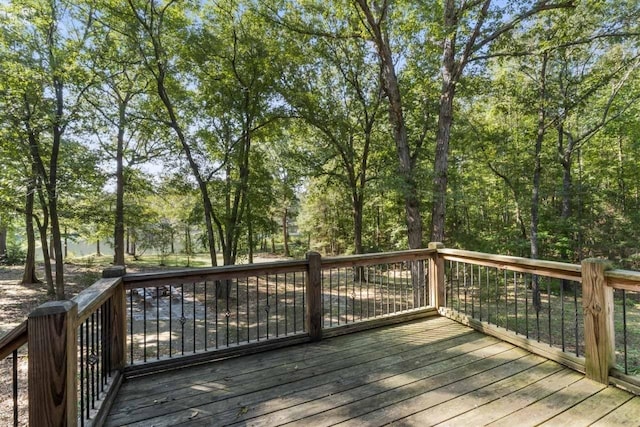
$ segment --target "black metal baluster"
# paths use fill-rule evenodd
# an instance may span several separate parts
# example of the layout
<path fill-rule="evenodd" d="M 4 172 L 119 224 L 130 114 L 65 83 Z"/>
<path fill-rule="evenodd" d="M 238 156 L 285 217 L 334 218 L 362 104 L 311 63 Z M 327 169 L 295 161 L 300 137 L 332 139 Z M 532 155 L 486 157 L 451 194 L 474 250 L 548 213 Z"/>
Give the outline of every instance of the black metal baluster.
<path fill-rule="evenodd" d="M 275 281 L 275 317 L 276 333 L 276 337 L 279 337 L 279 311 L 278 307 L 279 303 L 278 298 L 278 275 L 276 272 Z"/>
<path fill-rule="evenodd" d="M 363 318 L 363 306 L 362 285 L 362 281 L 364 272 L 364 268 L 360 266 L 359 265 L 356 269 L 358 277 L 359 287 L 360 308 L 360 320 L 364 319 Z"/>
<path fill-rule="evenodd" d="M 208 335 L 207 312 L 207 306 L 208 308 L 207 301 L 207 281 L 204 281 L 203 284 L 204 287 L 203 292 L 204 310 L 203 314 L 204 330 L 204 350 L 207 351 L 208 349 L 208 340 L 209 342 Z"/>
<path fill-rule="evenodd" d="M 302 330 L 306 332 L 306 328 L 305 324 L 306 320 L 305 301 L 306 290 L 305 285 L 307 281 L 307 278 L 305 274 L 303 274 L 303 279 L 302 300 L 302 323 L 303 327 Z"/>
<path fill-rule="evenodd" d="M 240 343 L 240 325 L 239 306 L 239 298 L 240 300 L 239 291 L 239 279 L 238 277 L 235 281 L 236 287 L 236 344 L 239 345 Z M 205 312 L 206 310 L 206 305 L 205 307 Z"/>
<path fill-rule="evenodd" d="M 460 312 L 461 307 L 460 288 L 459 266 L 460 262 L 456 261 L 456 274 L 457 294 L 456 298 L 457 300 L 457 311 Z"/>
<path fill-rule="evenodd" d="M 514 294 L 514 311 L 515 323 L 514 330 L 517 335 L 518 333 L 518 287 L 517 278 L 517 274 L 514 270 L 513 274 Z"/>
<path fill-rule="evenodd" d="M 382 277 L 381 270 L 379 265 L 373 265 L 374 271 L 375 283 L 377 286 L 377 295 L 375 301 L 375 315 L 377 316 L 383 314 L 383 308 L 382 304 L 383 300 Z M 378 309 L 378 300 L 380 300 L 379 312 Z"/>
<path fill-rule="evenodd" d="M 14 349 L 12 355 L 13 358 L 12 363 L 12 386 L 13 408 L 13 413 L 14 427 L 19 426 L 18 405 L 18 349 Z M 81 411 L 81 421 L 82 419 L 82 409 Z"/>
<path fill-rule="evenodd" d="M 247 329 L 247 341 L 249 344 L 250 340 L 250 307 L 249 286 L 249 277 L 246 277 L 245 282 L 246 280 L 246 307 Z"/>
<path fill-rule="evenodd" d="M 478 266 L 478 285 L 479 305 L 479 320 L 481 321 L 483 320 L 482 299 L 482 271 L 481 266 Z"/>
<path fill-rule="evenodd" d="M 532 281 L 536 285 L 532 287 L 532 292 L 535 292 L 535 295 L 532 296 L 532 299 L 536 298 L 540 302 L 540 306 L 536 308 L 536 326 L 537 340 L 539 343 L 541 338 L 540 323 L 541 297 L 540 286 L 540 278 L 536 275 L 532 275 Z"/>
<path fill-rule="evenodd" d="M 193 293 L 193 353 L 196 353 L 196 336 L 197 334 L 196 329 L 197 325 L 196 318 L 196 284 L 194 281 L 192 289 Z"/>
<path fill-rule="evenodd" d="M 143 288 L 143 361 L 146 362 L 147 360 L 147 315 L 146 317 L 147 309 L 147 288 Z"/>
<path fill-rule="evenodd" d="M 85 426 L 84 425 L 84 413 L 85 401 L 84 388 L 85 376 L 84 339 L 84 334 L 85 322 L 81 322 L 79 330 L 80 348 L 79 354 L 80 352 L 80 394 L 80 419 L 81 427 Z M 14 400 L 16 397 L 14 395 Z M 15 352 L 14 355 L 15 358 Z"/>
<path fill-rule="evenodd" d="M 560 287 L 561 310 L 561 343 L 562 351 L 564 352 L 566 348 L 565 343 L 565 316 L 564 293 L 564 283 L 561 281 L 559 281 Z"/>
<path fill-rule="evenodd" d="M 269 339 L 269 313 L 270 309 L 269 292 L 269 276 L 267 272 L 266 277 L 266 305 L 264 309 L 265 310 L 266 322 L 266 339 Z"/>
<path fill-rule="evenodd" d="M 494 268 L 495 290 L 495 319 L 494 324 L 499 327 L 499 315 L 500 313 L 499 308 L 501 299 L 499 294 L 500 290 L 499 275 L 500 272 L 498 268 Z"/>
<path fill-rule="evenodd" d="M 525 294 L 525 330 L 526 338 L 529 339 L 529 326 L 528 322 L 529 318 L 528 309 L 528 284 L 529 282 L 525 278 L 524 274 L 521 274 L 521 277 L 523 277 L 524 288 Z"/>
<path fill-rule="evenodd" d="M 228 281 L 232 279 L 226 279 L 225 281 L 226 309 L 225 313 L 226 321 L 226 340 L 225 344 L 228 348 L 229 345 L 230 337 L 229 325 L 230 327 L 230 317 L 231 315 L 229 303 L 229 296 L 231 289 L 230 282 Z"/>
<path fill-rule="evenodd" d="M 169 287 L 169 294 L 170 292 L 169 301 L 169 332 L 168 337 L 169 335 L 169 357 L 172 357 L 172 343 L 173 339 L 172 338 L 173 334 L 172 327 L 172 314 L 173 292 L 174 288 L 171 284 Z"/>
<path fill-rule="evenodd" d="M 98 351 L 99 357 L 99 362 L 98 366 L 100 385 L 100 392 L 102 393 L 104 390 L 105 370 L 105 349 L 106 345 L 105 328 L 105 315 L 104 304 L 98 308 L 99 314 L 98 313 L 99 333 L 100 339 Z"/>
<path fill-rule="evenodd" d="M 574 282 L 572 285 L 574 292 L 574 329 L 575 339 L 576 355 L 578 358 L 580 354 L 579 351 L 579 333 L 578 322 L 579 318 L 578 313 L 577 290 L 578 286 Z"/>
<path fill-rule="evenodd" d="M 333 268 L 329 268 L 329 289 L 330 287 L 329 294 L 329 326 L 331 327 L 333 324 L 333 289 L 332 291 L 333 285 Z"/>
<path fill-rule="evenodd" d="M 160 296 L 159 287 L 156 287 L 156 348 L 157 346 L 156 353 L 156 357 L 158 361 L 160 357 L 160 340 L 159 336 L 160 320 Z"/>
<path fill-rule="evenodd" d="M 378 308 L 378 300 L 381 294 L 380 281 L 379 274 L 377 269 L 377 265 L 372 265 L 373 271 L 374 294 L 374 317 L 377 317 L 379 315 Z"/>
<path fill-rule="evenodd" d="M 256 276 L 256 311 L 257 331 L 257 336 L 256 338 L 258 342 L 260 339 L 260 324 L 259 293 L 259 278 L 260 277 Z"/>
<path fill-rule="evenodd" d="M 91 366 L 91 408 L 95 410 L 95 365 L 96 361 L 95 342 L 95 312 L 93 312 L 90 317 L 91 321 L 91 354 L 89 362 Z"/>
<path fill-rule="evenodd" d="M 471 299 L 472 315 L 471 317 L 475 319 L 475 296 L 474 275 L 474 268 L 473 264 L 469 264 L 470 270 L 470 287 Z"/>
<path fill-rule="evenodd" d="M 90 366 L 89 361 L 90 351 L 89 328 L 89 317 L 83 322 L 84 326 L 84 333 L 85 337 L 84 342 L 84 359 L 86 364 L 85 367 L 85 390 L 80 390 L 84 395 L 86 418 L 87 419 L 89 418 L 90 404 L 89 406 L 90 398 Z"/>
<path fill-rule="evenodd" d="M 398 311 L 397 308 L 397 295 L 398 297 L 397 288 L 397 263 L 393 263 L 393 296 L 394 294 L 393 303 L 393 309 L 394 313 Z"/>
<path fill-rule="evenodd" d="M 185 327 L 186 319 L 184 311 L 184 284 L 181 284 L 181 315 L 180 319 L 181 329 L 181 354 L 184 355 L 185 350 L 184 331 Z"/>
<path fill-rule="evenodd" d="M 504 278 L 505 298 L 505 329 L 508 330 L 508 319 L 509 315 L 508 304 L 508 286 L 507 271 L 505 268 L 504 273 Z"/>
<path fill-rule="evenodd" d="M 298 333 L 297 324 L 297 320 L 296 299 L 296 291 L 297 283 L 296 278 L 296 274 L 294 271 L 293 276 L 293 327 L 293 331 L 294 335 L 297 331 Z"/>
<path fill-rule="evenodd" d="M 339 326 L 340 322 L 340 300 L 341 302 L 340 295 L 340 281 L 341 283 L 340 276 L 340 269 L 338 266 L 337 271 L 337 323 Z"/>
<path fill-rule="evenodd" d="M 468 309 L 467 311 L 468 306 L 467 295 L 467 270 L 466 272 L 467 264 L 463 262 L 463 282 L 464 302 L 464 311 L 465 315 L 468 314 Z"/>
<path fill-rule="evenodd" d="M 356 307 L 356 281 L 355 274 L 354 270 L 351 270 L 352 278 L 352 322 L 356 321 L 355 311 Z"/>
<path fill-rule="evenodd" d="M 551 285 L 551 280 L 552 279 L 548 278 L 546 280 L 547 284 L 548 306 L 548 327 L 549 341 L 549 345 L 552 346 L 552 333 L 551 320 L 552 316 L 551 299 L 551 290 L 550 283 Z"/>
<path fill-rule="evenodd" d="M 130 363 L 133 364 L 133 350 L 134 346 L 133 339 L 133 324 L 134 320 L 133 313 L 133 289 L 129 290 L 129 305 L 130 317 L 129 315 L 130 323 L 130 337 L 129 341 L 130 349 Z"/>
<path fill-rule="evenodd" d="M 422 307 L 427 307 L 429 304 L 429 277 L 430 273 L 428 270 L 428 263 L 424 260 L 420 260 L 422 266 L 421 271 L 423 272 L 422 279 L 424 295 Z"/>
<path fill-rule="evenodd" d="M 387 304 L 386 302 L 387 310 L 387 314 L 390 314 L 390 281 L 389 268 L 389 264 L 385 264 L 385 273 L 384 275 L 386 279 L 386 286 Z"/>
<path fill-rule="evenodd" d="M 367 298 L 367 320 L 370 316 L 370 309 L 371 301 L 369 297 L 369 266 L 363 266 L 362 269 L 362 275 L 366 274 L 364 282 L 367 284 L 367 290 L 366 294 Z"/>
<path fill-rule="evenodd" d="M 288 303 L 288 295 L 287 291 L 288 275 L 289 274 L 285 273 L 284 292 L 284 300 L 285 304 L 284 309 L 284 316 L 285 332 L 285 336 L 288 335 L 288 308 L 289 310 Z"/>
<path fill-rule="evenodd" d="M 624 354 L 623 352 L 624 358 L 624 371 L 628 376 L 628 350 L 627 345 L 628 341 L 627 332 L 627 327 L 626 304 L 626 292 L 623 288 L 622 292 L 623 314 L 623 340 Z"/>
<path fill-rule="evenodd" d="M 214 325 L 215 329 L 214 333 L 215 337 L 215 348 L 218 349 L 219 347 L 219 315 L 218 304 L 219 286 L 222 286 L 222 280 L 216 280 L 215 283 L 215 293 L 214 297 L 215 301 L 215 321 Z"/>
<path fill-rule="evenodd" d="M 404 264 L 402 261 L 400 264 L 400 294 L 399 292 L 400 298 L 400 311 L 404 311 L 405 296 L 404 281 L 403 272 L 404 274 Z"/>

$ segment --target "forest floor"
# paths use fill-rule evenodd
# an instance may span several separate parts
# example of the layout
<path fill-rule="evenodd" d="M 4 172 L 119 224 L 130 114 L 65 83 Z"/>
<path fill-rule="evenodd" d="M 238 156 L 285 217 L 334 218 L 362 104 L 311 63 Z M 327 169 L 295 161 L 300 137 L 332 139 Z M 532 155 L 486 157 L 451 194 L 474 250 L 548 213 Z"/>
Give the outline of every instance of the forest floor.
<path fill-rule="evenodd" d="M 29 313 L 43 303 L 53 299 L 47 292 L 47 283 L 27 284 L 19 284 L 23 274 L 23 266 L 0 266 L 0 339 L 26 319 Z M 66 297 L 70 299 L 97 281 L 101 276 L 103 269 L 111 265 L 111 257 L 88 256 L 71 260 L 64 265 Z M 136 260 L 132 258 L 127 260 L 127 272 L 146 272 L 209 266 L 208 255 L 201 254 L 187 258 L 182 255 L 168 255 L 161 260 L 158 256 L 147 255 Z M 0 361 L 0 425 L 11 425 L 13 421 L 12 379 L 12 357 Z M 26 388 L 28 361 L 25 346 L 18 353 L 17 373 L 18 379 L 18 401 L 19 425 L 24 426 L 28 425 L 28 402 Z M 266 262 L 285 259 L 281 256 L 264 253 L 254 257 L 254 262 Z M 43 263 L 38 263 L 36 270 L 37 277 L 44 281 L 45 276 Z"/>
<path fill-rule="evenodd" d="M 0 266 L 0 338 L 17 326 L 27 318 L 28 314 L 41 304 L 55 298 L 48 295 L 43 263 L 38 263 L 36 270 L 38 276 L 44 283 L 30 284 L 19 284 L 23 274 L 23 266 Z M 64 265 L 65 283 L 65 293 L 67 298 L 72 298 L 83 290 L 91 285 L 101 277 L 102 270 L 110 265 L 111 257 L 102 257 L 90 256 L 71 260 Z M 154 271 L 193 267 L 204 267 L 210 265 L 207 259 L 207 255 L 199 254 L 188 259 L 183 255 L 168 255 L 161 261 L 166 265 L 160 265 L 160 259 L 156 256 L 145 256 L 137 260 L 131 259 L 127 261 L 127 272 Z M 254 262 L 266 262 L 284 258 L 276 255 L 264 254 L 254 257 Z"/>

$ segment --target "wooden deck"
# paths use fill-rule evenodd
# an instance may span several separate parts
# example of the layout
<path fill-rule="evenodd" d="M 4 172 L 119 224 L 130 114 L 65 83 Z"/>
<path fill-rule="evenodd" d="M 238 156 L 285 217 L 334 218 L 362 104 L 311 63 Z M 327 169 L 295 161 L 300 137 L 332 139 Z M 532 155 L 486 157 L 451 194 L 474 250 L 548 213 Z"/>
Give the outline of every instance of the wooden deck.
<path fill-rule="evenodd" d="M 173 426 L 178 425 L 207 426 L 230 425 L 274 426 L 289 423 L 308 427 L 334 424 L 358 426 L 394 423 L 402 425 L 502 425 L 506 426 L 543 425 L 573 426 L 594 425 L 603 426 L 640 425 L 640 398 L 613 387 L 606 387 L 584 378 L 581 374 L 492 337 L 486 336 L 445 318 L 438 317 L 327 339 L 322 341 L 128 380 L 123 384 L 105 425 Z"/>

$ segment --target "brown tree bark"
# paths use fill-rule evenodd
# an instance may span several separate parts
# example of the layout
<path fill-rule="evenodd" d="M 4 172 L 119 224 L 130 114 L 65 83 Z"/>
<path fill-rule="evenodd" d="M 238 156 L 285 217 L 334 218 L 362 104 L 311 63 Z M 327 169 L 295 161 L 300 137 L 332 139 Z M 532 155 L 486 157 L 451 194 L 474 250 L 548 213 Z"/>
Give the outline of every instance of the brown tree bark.
<path fill-rule="evenodd" d="M 380 11 L 378 19 L 375 18 L 366 0 L 355 0 L 365 16 L 366 21 L 377 50 L 382 66 L 382 85 L 389 102 L 389 119 L 392 127 L 398 160 L 398 172 L 403 181 L 402 192 L 404 200 L 409 248 L 415 249 L 422 247 L 422 220 L 418 195 L 418 190 L 414 175 L 414 165 L 417 152 L 412 156 L 410 151 L 401 94 L 395 69 L 389 40 L 387 35 L 383 29 L 383 25 L 387 16 L 387 3 L 385 2 Z"/>
<path fill-rule="evenodd" d="M 116 200 L 115 213 L 114 236 L 114 265 L 125 266 L 125 235 L 124 212 L 124 195 L 125 187 L 124 164 L 124 141 L 125 131 L 126 109 L 126 102 L 119 104 L 119 115 L 117 141 L 116 154 Z"/>
<path fill-rule="evenodd" d="M 24 212 L 25 220 L 25 226 L 27 245 L 26 257 L 23 275 L 20 284 L 27 284 L 42 283 L 37 277 L 36 272 L 35 256 L 36 248 L 33 214 L 35 195 L 35 188 L 33 181 L 29 181 L 27 188 L 27 192 L 25 200 L 25 208 Z"/>

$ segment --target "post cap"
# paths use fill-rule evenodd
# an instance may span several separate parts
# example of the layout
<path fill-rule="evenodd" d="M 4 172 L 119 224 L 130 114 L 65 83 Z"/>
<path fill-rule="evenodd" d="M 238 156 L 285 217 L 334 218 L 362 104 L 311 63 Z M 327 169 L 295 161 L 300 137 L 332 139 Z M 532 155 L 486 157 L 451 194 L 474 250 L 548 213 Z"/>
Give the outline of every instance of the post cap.
<path fill-rule="evenodd" d="M 28 315 L 28 318 L 32 318 L 51 315 L 69 312 L 75 307 L 78 306 L 76 302 L 69 300 L 61 300 L 59 301 L 51 301 L 44 303 L 39 306 Z"/>
<path fill-rule="evenodd" d="M 117 266 L 113 266 L 105 268 L 102 272 L 102 278 L 112 278 L 121 277 L 125 275 L 126 273 L 126 268 L 125 266 L 115 265 Z"/>

